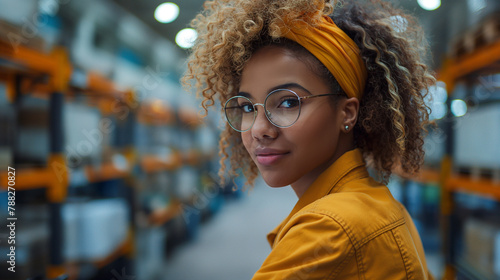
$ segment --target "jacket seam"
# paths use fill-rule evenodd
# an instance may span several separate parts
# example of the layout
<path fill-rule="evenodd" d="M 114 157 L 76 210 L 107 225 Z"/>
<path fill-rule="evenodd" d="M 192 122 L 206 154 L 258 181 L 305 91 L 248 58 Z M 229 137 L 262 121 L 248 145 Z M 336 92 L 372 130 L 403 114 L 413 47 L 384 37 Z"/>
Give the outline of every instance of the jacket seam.
<path fill-rule="evenodd" d="M 369 177 L 369 175 L 361 176 L 359 175 L 354 178 L 350 178 L 350 179 L 346 177 L 348 173 L 353 172 L 358 168 L 365 165 L 366 164 L 357 164 L 348 169 L 338 177 L 338 179 L 333 182 L 330 186 L 330 190 L 328 194 L 324 196 L 326 196 L 333 193 L 337 193 L 341 191 L 345 186 L 349 184 L 353 181 L 355 181 Z M 345 181 L 341 180 L 345 179 Z M 333 192 L 331 191 L 334 190 Z"/>
<path fill-rule="evenodd" d="M 332 213 L 327 211 L 318 211 L 314 208 L 306 211 L 299 212 L 296 214 L 294 216 L 300 213 L 302 214 L 306 214 L 310 213 L 328 217 L 331 219 L 341 227 L 344 231 L 348 237 L 353 247 L 353 248 L 357 248 L 356 246 L 357 242 L 353 235 L 351 230 L 349 226 L 343 220 L 343 219 Z"/>
<path fill-rule="evenodd" d="M 370 234 L 364 238 L 359 242 L 361 247 L 370 241 L 381 235 L 398 227 L 406 223 L 405 218 L 403 217 L 389 224 Z"/>
<path fill-rule="evenodd" d="M 412 279 L 412 272 L 409 265 L 408 264 L 408 256 L 406 251 L 403 247 L 402 245 L 401 238 L 398 233 L 397 234 L 395 229 L 391 230 L 393 236 L 398 246 L 406 273 L 407 279 Z"/>
<path fill-rule="evenodd" d="M 361 279 L 366 279 L 365 274 L 365 270 L 362 253 L 363 248 L 361 247 L 360 246 L 359 250 L 356 250 L 356 254 L 358 259 L 358 270 L 359 268 L 358 275 L 359 275 Z"/>
<path fill-rule="evenodd" d="M 340 226 L 348 237 L 352 247 L 348 254 L 344 258 L 339 266 L 334 269 L 326 279 L 333 280 L 344 269 L 348 262 L 354 254 L 357 262 L 359 271 L 358 275 L 361 275 L 361 279 L 365 279 L 364 268 L 364 264 L 362 260 L 361 248 L 367 243 L 382 234 L 387 232 L 391 232 L 400 252 L 404 265 L 407 279 L 411 279 L 412 274 L 408 266 L 408 257 L 402 246 L 400 238 L 395 232 L 395 228 L 406 223 L 404 217 L 403 217 L 387 225 L 376 231 L 359 241 L 354 237 L 350 228 L 341 217 L 328 211 L 318 211 L 318 209 L 313 206 L 313 208 L 306 211 L 297 212 L 293 217 L 303 214 L 315 214 L 327 217 Z"/>
<path fill-rule="evenodd" d="M 355 253 L 356 249 L 355 251 L 354 246 L 345 257 L 337 268 L 331 272 L 327 278 L 327 279 L 332 280 L 334 280 L 337 275 L 344 269 L 348 262 Z"/>
<path fill-rule="evenodd" d="M 348 186 L 348 185 L 353 183 L 353 181 L 356 181 L 368 178 L 369 177 L 370 177 L 369 175 L 365 175 L 363 176 L 359 175 L 359 176 L 353 179 L 343 182 L 340 180 L 337 182 L 336 187 L 336 192 L 328 193 L 330 194 L 337 193 L 341 192 L 344 188 Z"/>
<path fill-rule="evenodd" d="M 356 248 L 354 243 L 353 242 L 353 238 L 351 238 L 350 233 L 349 235 L 350 229 L 345 227 L 345 223 L 342 223 L 333 217 L 325 213 L 318 213 L 314 208 L 307 211 L 304 211 L 296 213 L 292 218 L 298 214 L 300 213 L 305 214 L 309 213 L 316 214 L 328 217 L 334 222 L 340 226 L 348 237 L 352 247 L 348 254 L 346 254 L 340 265 L 330 273 L 327 279 L 334 279 L 344 268 L 347 265 L 348 261 L 356 251 Z"/>
<path fill-rule="evenodd" d="M 366 279 L 364 271 L 364 264 L 362 260 L 361 251 L 363 246 L 380 235 L 387 232 L 393 232 L 393 237 L 394 235 L 393 230 L 399 226 L 406 223 L 404 217 L 401 218 L 392 223 L 389 224 L 376 231 L 364 238 L 360 241 L 357 241 L 351 232 L 350 227 L 346 224 L 344 220 L 337 215 L 328 211 L 318 211 L 315 204 L 310 210 L 299 212 L 294 215 L 294 216 L 300 213 L 305 214 L 310 213 L 328 217 L 340 226 L 344 231 L 348 237 L 353 247 L 349 254 L 353 254 L 354 253 L 358 268 L 358 275 L 360 275 L 362 279 Z M 340 266 L 329 275 L 327 279 L 334 279 L 342 270 L 347 263 L 347 261 L 352 256 L 347 255 L 342 262 Z M 405 266 L 405 271 L 408 277 L 409 273 L 408 268 L 407 269 L 406 259 L 403 259 Z M 398 247 L 401 254 L 401 249 L 398 242 Z"/>
<path fill-rule="evenodd" d="M 300 214 L 314 213 L 315 214 L 327 216 L 333 220 L 342 227 L 356 250 L 360 248 L 370 241 L 378 236 L 395 228 L 405 223 L 404 216 L 393 222 L 386 225 L 372 233 L 360 240 L 356 239 L 350 228 L 344 220 L 338 215 L 329 211 L 319 211 L 314 208 L 306 211 L 297 212 L 292 218 Z"/>

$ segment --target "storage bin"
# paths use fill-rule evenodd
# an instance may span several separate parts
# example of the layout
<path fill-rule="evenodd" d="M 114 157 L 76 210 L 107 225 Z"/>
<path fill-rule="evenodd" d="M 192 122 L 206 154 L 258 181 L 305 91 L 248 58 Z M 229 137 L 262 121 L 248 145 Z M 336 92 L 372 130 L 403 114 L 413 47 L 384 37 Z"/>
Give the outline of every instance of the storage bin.
<path fill-rule="evenodd" d="M 38 13 L 38 0 L 26 0 L 22 1 L 12 0 L 1 0 L 0 3 L 2 7 L 0 10 L 0 20 L 9 22 L 17 26 L 22 26 L 28 23 L 32 24 L 33 17 Z M 29 27 L 37 27 L 32 25 Z M 28 31 L 33 31 L 32 29 Z"/>
<path fill-rule="evenodd" d="M 49 155 L 49 125 L 49 101 L 44 99 L 34 97 L 27 95 L 23 95 L 18 108 L 19 110 L 15 118 L 18 118 L 17 127 L 15 128 L 17 133 L 14 145 L 14 157 L 17 158 L 18 163 L 37 167 L 46 165 L 46 161 Z"/>
<path fill-rule="evenodd" d="M 496 104 L 487 104 L 479 106 L 473 112 L 468 112 L 465 116 L 457 118 L 454 130 L 454 137 L 455 141 L 454 152 L 455 165 L 461 167 L 471 167 L 500 170 L 500 104 Z"/>
<path fill-rule="evenodd" d="M 64 106 L 63 115 L 64 137 L 65 137 L 64 150 L 69 168 L 76 168 L 84 166 L 86 164 L 97 164 L 101 163 L 102 157 L 102 151 L 103 141 L 106 134 L 112 133 L 113 128 L 110 119 L 101 119 L 101 115 L 98 109 L 77 103 L 66 103 Z"/>
<path fill-rule="evenodd" d="M 488 279 L 497 279 L 500 275 L 498 269 L 500 254 L 499 247 L 500 225 L 486 222 L 474 219 L 470 219 L 465 222 L 464 231 L 464 251 L 465 261 L 478 271 Z"/>
<path fill-rule="evenodd" d="M 143 183 L 140 185 L 144 186 L 138 194 L 139 199 L 141 208 L 145 209 L 148 213 L 155 210 L 166 208 L 170 204 L 171 200 L 171 192 L 170 188 L 172 183 L 172 177 L 170 173 L 166 171 L 161 171 L 149 174 L 145 174 L 142 178 Z"/>
<path fill-rule="evenodd" d="M 64 255 L 67 260 L 80 261 L 89 261 L 98 260 L 106 257 L 121 244 L 126 240 L 129 226 L 129 211 L 127 203 L 124 199 L 117 198 L 111 199 L 103 199 L 72 203 L 65 204 L 62 209 L 62 214 L 64 230 Z"/>
<path fill-rule="evenodd" d="M 426 165 L 431 166 L 439 166 L 443 157 L 445 154 L 445 144 L 447 137 L 443 130 L 439 127 L 429 129 L 429 132 L 424 141 L 424 145 L 425 157 L 424 161 Z M 438 125 L 444 121 L 438 121 Z"/>
<path fill-rule="evenodd" d="M 156 279 L 160 274 L 165 261 L 165 251 L 167 236 L 167 232 L 164 227 L 149 227 L 145 228 L 138 228 L 136 231 L 136 242 L 137 254 L 135 260 L 135 270 L 137 274 L 137 279 Z"/>
<path fill-rule="evenodd" d="M 49 261 L 48 257 L 49 253 L 49 233 L 50 235 L 48 210 L 47 205 L 43 204 L 23 205 L 16 206 L 16 216 L 17 218 L 15 230 L 15 244 L 7 244 L 7 238 L 2 238 L 2 242 L 0 242 L 0 279 L 18 280 L 23 280 L 40 275 L 45 275 L 45 271 Z M 7 263 L 9 257 L 6 255 L 10 253 L 10 246 L 15 246 L 15 274 L 7 270 L 11 265 Z M 7 228 L 4 224 L 5 230 L 1 228 L 0 233 L 7 234 Z M 1 214 L 1 218 L 6 222 L 6 217 Z"/>
<path fill-rule="evenodd" d="M 190 166 L 182 166 L 177 173 L 177 177 L 175 189 L 175 196 L 182 201 L 189 201 L 195 194 L 198 188 L 199 182 L 199 175 L 196 169 Z"/>

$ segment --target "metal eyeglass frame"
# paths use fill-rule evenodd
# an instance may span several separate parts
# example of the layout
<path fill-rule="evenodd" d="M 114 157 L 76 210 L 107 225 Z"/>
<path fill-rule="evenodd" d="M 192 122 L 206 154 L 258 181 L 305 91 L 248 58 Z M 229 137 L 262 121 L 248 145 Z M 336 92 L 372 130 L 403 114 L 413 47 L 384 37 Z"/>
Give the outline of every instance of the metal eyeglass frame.
<path fill-rule="evenodd" d="M 263 104 L 261 103 L 253 103 L 249 98 L 242 96 L 234 96 L 227 100 L 224 105 L 224 113 L 226 120 L 231 127 L 236 131 L 241 132 L 245 132 L 251 129 L 255 122 L 257 115 L 257 110 L 256 106 L 259 105 L 264 108 L 264 113 L 269 122 L 275 126 L 281 128 L 285 128 L 290 127 L 296 123 L 300 116 L 302 103 L 301 100 L 310 98 L 326 96 L 335 96 L 333 95 L 345 96 L 345 93 L 332 93 L 316 95 L 310 95 L 301 97 L 297 93 L 292 90 L 288 89 L 276 89 L 270 92 L 269 92 Z M 287 91 L 295 95 L 299 101 L 299 112 L 295 121 L 291 124 L 286 126 L 282 126 L 275 123 L 269 117 L 267 108 L 265 106 L 266 102 L 270 95 L 278 91 Z M 252 104 L 254 111 L 254 117 L 252 123 L 248 129 L 244 130 L 240 130 L 235 128 L 231 123 L 228 118 L 226 110 L 227 110 L 227 105 L 231 100 L 237 98 L 243 98 L 247 100 Z"/>

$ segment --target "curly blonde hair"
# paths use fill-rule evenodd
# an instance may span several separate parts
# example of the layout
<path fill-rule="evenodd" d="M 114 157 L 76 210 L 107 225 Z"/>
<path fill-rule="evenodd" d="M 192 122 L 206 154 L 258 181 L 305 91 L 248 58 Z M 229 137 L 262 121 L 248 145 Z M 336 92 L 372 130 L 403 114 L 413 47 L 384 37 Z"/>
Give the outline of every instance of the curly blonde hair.
<path fill-rule="evenodd" d="M 428 87 L 436 82 L 425 64 L 428 47 L 421 29 L 413 17 L 385 2 L 374 0 L 363 3 L 338 1 L 284 0 L 219 0 L 205 2 L 204 9 L 191 23 L 198 32 L 198 39 L 188 60 L 188 69 L 182 81 L 186 86 L 194 79 L 194 86 L 203 99 L 202 106 L 205 110 L 215 104 L 216 97 L 221 105 L 237 93 L 243 67 L 254 52 L 264 45 L 278 44 L 286 48 L 297 49 L 281 38 L 280 27 L 285 16 L 289 23 L 298 19 L 314 27 L 319 23 L 318 17 L 308 16 L 322 9 L 322 13 L 329 16 L 358 46 L 368 71 L 368 78 L 360 105 L 358 121 L 354 129 L 355 142 L 376 171 L 382 182 L 387 182 L 395 165 L 399 164 L 405 173 L 417 173 L 424 159 L 423 143 L 430 110 L 424 102 Z M 226 169 L 226 159 L 230 161 L 229 176 L 237 177 L 237 170 L 241 169 L 247 180 L 246 184 L 253 185 L 259 171 L 242 144 L 241 135 L 226 124 L 219 141 L 221 158 L 219 174 L 222 181 Z M 337 85 L 332 75 L 328 73 L 326 82 Z"/>

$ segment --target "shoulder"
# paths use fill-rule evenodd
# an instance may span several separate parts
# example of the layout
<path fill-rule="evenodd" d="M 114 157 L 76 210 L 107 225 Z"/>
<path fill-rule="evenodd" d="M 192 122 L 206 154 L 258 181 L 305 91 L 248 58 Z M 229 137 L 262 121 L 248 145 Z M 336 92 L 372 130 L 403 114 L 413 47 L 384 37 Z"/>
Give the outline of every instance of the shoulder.
<path fill-rule="evenodd" d="M 344 187 L 341 191 L 330 194 L 308 205 L 295 214 L 290 221 L 292 224 L 307 223 L 313 223 L 321 221 L 330 220 L 326 225 L 333 231 L 341 231 L 348 236 L 355 248 L 361 246 L 382 233 L 388 231 L 405 223 L 404 209 L 399 202 L 394 199 L 386 186 L 366 183 L 361 180 L 352 185 Z"/>

